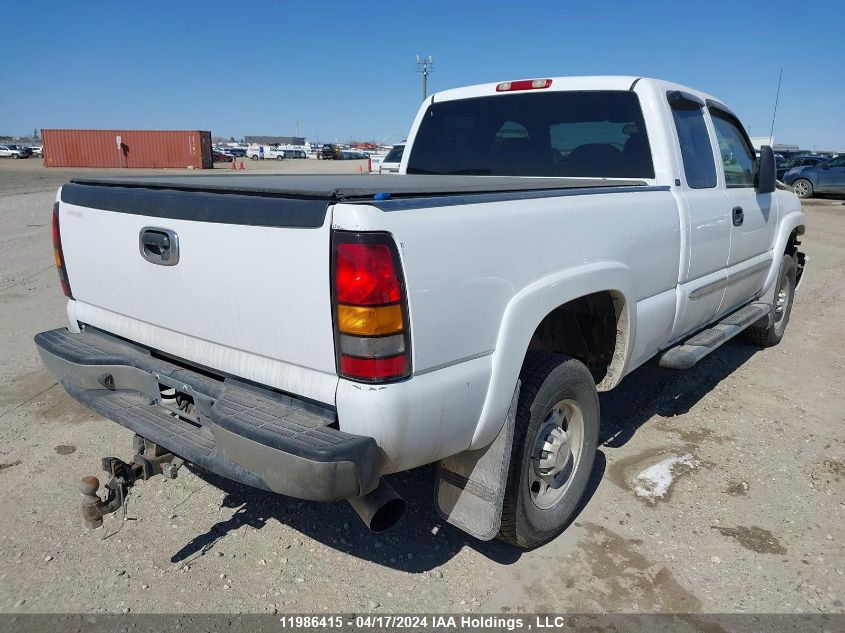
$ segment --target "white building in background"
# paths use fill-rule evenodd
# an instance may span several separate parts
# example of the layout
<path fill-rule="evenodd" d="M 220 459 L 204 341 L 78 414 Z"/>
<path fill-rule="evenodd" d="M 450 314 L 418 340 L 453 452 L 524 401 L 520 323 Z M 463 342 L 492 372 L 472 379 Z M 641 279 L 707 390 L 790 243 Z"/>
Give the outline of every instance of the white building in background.
<path fill-rule="evenodd" d="M 785 152 L 798 152 L 801 146 L 795 145 L 775 144 L 774 137 L 764 137 L 760 136 L 756 137 L 752 136 L 750 139 L 753 147 L 756 151 L 760 150 L 761 146 L 766 145 L 771 146 L 776 153 Z"/>

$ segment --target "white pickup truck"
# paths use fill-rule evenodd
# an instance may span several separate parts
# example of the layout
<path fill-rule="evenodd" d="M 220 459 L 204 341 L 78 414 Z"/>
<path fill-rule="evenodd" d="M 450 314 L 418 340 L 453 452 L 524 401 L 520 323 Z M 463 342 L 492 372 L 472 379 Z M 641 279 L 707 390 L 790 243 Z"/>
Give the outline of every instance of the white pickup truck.
<path fill-rule="evenodd" d="M 53 212 L 55 256 L 67 302 L 68 327 L 36 336 L 42 360 L 74 398 L 139 435 L 135 466 L 147 476 L 150 462 L 187 463 L 256 487 L 308 500 L 348 499 L 374 531 L 393 525 L 405 505 L 382 476 L 437 462 L 437 509 L 449 521 L 483 540 L 497 536 L 526 549 L 548 542 L 566 527 L 587 485 L 599 436 L 599 391 L 613 389 L 628 374 L 656 355 L 663 366 L 686 369 L 738 333 L 764 348 L 780 342 L 807 259 L 798 247 L 807 221 L 795 194 L 776 188 L 773 152 L 764 146 L 758 159 L 739 120 L 719 100 L 683 86 L 637 77 L 581 77 L 510 81 L 451 90 L 428 97 L 415 119 L 398 176 L 170 176 L 75 180 L 60 189 Z M 90 505 L 100 504 L 96 479 L 82 487 Z"/>

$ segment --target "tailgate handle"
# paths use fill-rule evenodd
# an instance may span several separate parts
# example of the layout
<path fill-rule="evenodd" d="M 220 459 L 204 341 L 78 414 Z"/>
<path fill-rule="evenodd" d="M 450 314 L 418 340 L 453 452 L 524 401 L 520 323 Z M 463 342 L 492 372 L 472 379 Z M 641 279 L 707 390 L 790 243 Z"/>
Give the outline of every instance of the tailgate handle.
<path fill-rule="evenodd" d="M 179 259 L 178 237 L 174 231 L 168 229 L 156 227 L 145 227 L 140 231 L 139 242 L 140 253 L 144 259 L 154 264 L 166 266 L 172 266 L 178 263 Z"/>

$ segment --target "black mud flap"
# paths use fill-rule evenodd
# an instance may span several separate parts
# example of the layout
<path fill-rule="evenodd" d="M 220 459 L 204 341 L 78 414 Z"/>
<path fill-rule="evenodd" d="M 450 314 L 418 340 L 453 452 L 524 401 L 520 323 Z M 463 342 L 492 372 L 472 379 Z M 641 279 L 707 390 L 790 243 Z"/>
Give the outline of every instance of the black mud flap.
<path fill-rule="evenodd" d="M 435 499 L 438 512 L 445 521 L 482 540 L 490 540 L 499 533 L 503 500 L 507 480 L 512 446 L 516 411 L 521 383 L 518 381 L 504 425 L 494 441 L 485 448 L 463 452 L 440 461 L 437 467 L 435 485 Z"/>

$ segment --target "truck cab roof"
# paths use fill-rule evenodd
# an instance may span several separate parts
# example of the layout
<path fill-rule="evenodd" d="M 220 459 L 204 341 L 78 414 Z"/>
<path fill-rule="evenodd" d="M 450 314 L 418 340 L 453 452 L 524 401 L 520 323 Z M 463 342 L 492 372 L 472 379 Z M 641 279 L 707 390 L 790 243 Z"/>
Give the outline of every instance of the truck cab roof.
<path fill-rule="evenodd" d="M 703 100 L 716 100 L 713 96 L 677 83 L 651 78 L 632 76 L 560 76 L 548 78 L 532 78 L 516 80 L 505 80 L 500 82 L 480 84 L 441 91 L 434 94 L 430 97 L 431 103 L 484 96 L 495 94 L 509 94 L 513 91 L 496 89 L 506 83 L 513 84 L 517 82 L 525 81 L 544 80 L 551 83 L 542 90 L 555 91 L 632 90 L 636 87 L 644 88 L 649 86 L 657 89 L 682 91 L 694 95 Z"/>

